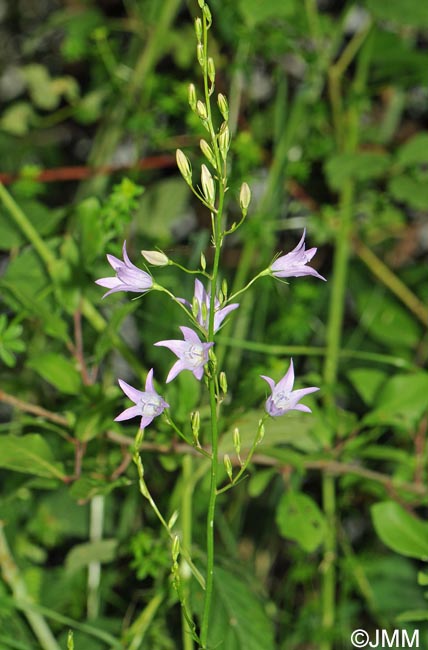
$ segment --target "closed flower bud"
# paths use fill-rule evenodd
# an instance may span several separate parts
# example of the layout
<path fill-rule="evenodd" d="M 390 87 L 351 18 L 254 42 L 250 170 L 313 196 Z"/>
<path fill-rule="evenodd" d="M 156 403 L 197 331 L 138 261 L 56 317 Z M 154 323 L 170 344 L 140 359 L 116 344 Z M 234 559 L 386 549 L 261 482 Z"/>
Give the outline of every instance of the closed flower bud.
<path fill-rule="evenodd" d="M 199 63 L 201 67 L 203 67 L 205 63 L 205 57 L 204 48 L 202 44 L 203 43 L 198 43 L 197 46 L 197 58 Z"/>
<path fill-rule="evenodd" d="M 233 475 L 232 464 L 230 458 L 228 454 L 225 454 L 224 457 L 224 463 L 227 475 L 232 483 Z"/>
<path fill-rule="evenodd" d="M 233 442 L 235 450 L 238 455 L 239 456 L 241 448 L 241 442 L 239 429 L 236 426 L 233 432 Z"/>
<path fill-rule="evenodd" d="M 194 295 L 192 302 L 192 314 L 196 319 L 199 312 L 199 304 L 195 296 Z"/>
<path fill-rule="evenodd" d="M 203 252 L 201 252 L 200 259 L 200 265 L 202 270 L 205 271 L 206 267 L 206 260 L 205 256 Z"/>
<path fill-rule="evenodd" d="M 141 253 L 148 263 L 154 266 L 162 267 L 168 265 L 169 260 L 167 256 L 163 252 L 159 251 L 150 251 L 142 250 Z"/>
<path fill-rule="evenodd" d="M 205 104 L 200 100 L 197 101 L 196 109 L 199 116 L 202 120 L 207 120 L 208 114 L 207 115 L 207 110 Z"/>
<path fill-rule="evenodd" d="M 192 181 L 192 175 L 190 161 L 180 149 L 177 149 L 176 154 L 176 160 L 179 170 L 183 177 L 186 182 L 190 185 Z"/>
<path fill-rule="evenodd" d="M 223 94 L 219 93 L 217 99 L 219 109 L 225 121 L 228 121 L 229 113 L 228 103 L 226 98 Z"/>
<path fill-rule="evenodd" d="M 262 420 L 260 420 L 259 423 L 257 438 L 257 444 L 258 444 L 263 440 L 265 433 L 265 428 Z"/>
<path fill-rule="evenodd" d="M 199 17 L 195 19 L 195 31 L 198 42 L 200 42 L 202 38 L 202 22 L 200 18 Z"/>
<path fill-rule="evenodd" d="M 251 200 L 251 191 L 249 185 L 245 182 L 241 185 L 239 201 L 241 209 L 244 214 L 246 214 Z"/>
<path fill-rule="evenodd" d="M 195 87 L 193 83 L 192 82 L 189 86 L 188 91 L 188 101 L 191 109 L 194 111 L 196 110 L 197 100 L 196 95 L 196 91 Z"/>
<path fill-rule="evenodd" d="M 224 297 L 224 300 L 226 300 L 228 295 L 228 288 L 227 281 L 225 278 L 222 280 L 221 289 L 222 293 Z"/>
<path fill-rule="evenodd" d="M 214 153 L 212 149 L 208 143 L 203 139 L 201 139 L 200 142 L 200 148 L 202 152 L 207 159 L 213 166 L 215 169 L 216 165 L 216 161 Z"/>
<path fill-rule="evenodd" d="M 208 76 L 212 84 L 214 83 L 215 79 L 215 66 L 214 61 L 212 57 L 209 57 L 207 62 L 207 66 Z"/>
<path fill-rule="evenodd" d="M 228 393 L 227 392 L 228 387 L 227 383 L 227 379 L 226 375 L 224 371 L 221 371 L 219 376 L 219 380 L 220 386 L 224 394 Z"/>
<path fill-rule="evenodd" d="M 208 23 L 208 28 L 209 28 L 212 22 L 212 17 L 211 12 L 207 4 L 204 3 L 203 8 L 202 6 L 204 16 L 206 19 Z"/>
<path fill-rule="evenodd" d="M 199 411 L 196 411 L 191 413 L 191 425 L 192 431 L 194 438 L 197 442 L 199 445 L 199 441 L 200 419 L 200 415 Z"/>
<path fill-rule="evenodd" d="M 224 161 L 226 160 L 228 151 L 230 146 L 230 132 L 226 122 L 224 122 L 220 128 L 220 132 L 218 138 L 220 152 L 222 157 Z"/>
<path fill-rule="evenodd" d="M 179 513 L 178 510 L 175 510 L 168 521 L 167 526 L 169 530 L 172 530 L 178 518 Z"/>
<path fill-rule="evenodd" d="M 206 199 L 209 204 L 213 206 L 215 199 L 215 187 L 213 178 L 207 167 L 203 164 L 201 167 L 201 183 L 203 192 Z"/>
<path fill-rule="evenodd" d="M 150 494 L 147 487 L 145 482 L 143 478 L 141 478 L 139 482 L 140 491 L 143 496 L 149 500 L 151 499 Z"/>
<path fill-rule="evenodd" d="M 205 0 L 198 0 L 199 7 L 202 9 L 203 9 L 205 4 Z"/>

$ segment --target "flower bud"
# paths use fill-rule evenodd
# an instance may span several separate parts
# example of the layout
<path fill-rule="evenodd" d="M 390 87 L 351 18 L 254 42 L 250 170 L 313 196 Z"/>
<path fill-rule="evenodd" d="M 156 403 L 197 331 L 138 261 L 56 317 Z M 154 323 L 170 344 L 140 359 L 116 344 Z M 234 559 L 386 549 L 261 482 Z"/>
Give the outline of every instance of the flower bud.
<path fill-rule="evenodd" d="M 224 278 L 222 281 L 221 287 L 221 291 L 225 300 L 227 299 L 228 293 L 228 289 L 227 280 Z"/>
<path fill-rule="evenodd" d="M 207 109 L 204 103 L 200 100 L 197 101 L 196 109 L 199 116 L 202 120 L 206 121 L 208 116 L 207 112 Z"/>
<path fill-rule="evenodd" d="M 177 562 L 178 557 L 180 552 L 180 540 L 177 534 L 174 538 L 173 540 L 171 552 L 173 561 L 174 563 Z"/>
<path fill-rule="evenodd" d="M 202 9 L 203 9 L 205 4 L 205 0 L 198 0 L 199 7 Z"/>
<path fill-rule="evenodd" d="M 207 167 L 202 163 L 201 170 L 201 183 L 203 192 L 206 199 L 209 204 L 213 206 L 215 199 L 215 187 L 213 178 Z"/>
<path fill-rule="evenodd" d="M 172 530 L 178 518 L 179 513 L 178 510 L 175 510 L 172 514 L 167 524 L 168 530 Z"/>
<path fill-rule="evenodd" d="M 207 68 L 208 76 L 211 82 L 211 84 L 214 84 L 215 78 L 215 66 L 214 61 L 212 57 L 209 57 L 207 63 Z"/>
<path fill-rule="evenodd" d="M 233 475 L 232 464 L 230 458 L 228 454 L 225 454 L 224 457 L 224 463 L 227 475 L 232 483 Z"/>
<path fill-rule="evenodd" d="M 168 265 L 169 260 L 167 256 L 163 252 L 159 251 L 153 251 L 141 250 L 141 254 L 149 264 L 160 267 Z"/>
<path fill-rule="evenodd" d="M 180 149 L 177 149 L 176 154 L 176 160 L 178 168 L 184 179 L 190 186 L 192 182 L 192 175 L 190 161 Z"/>
<path fill-rule="evenodd" d="M 208 310 L 207 306 L 205 302 L 204 301 L 201 305 L 201 315 L 203 323 L 206 323 L 208 319 Z"/>
<path fill-rule="evenodd" d="M 223 160 L 226 161 L 228 151 L 230 146 L 230 132 L 226 122 L 224 122 L 220 128 L 220 132 L 218 138 L 220 152 Z"/>
<path fill-rule="evenodd" d="M 207 27 L 209 28 L 211 25 L 212 21 L 212 17 L 211 12 L 207 4 L 204 3 L 203 8 L 202 6 L 204 16 L 206 19 L 208 24 Z"/>
<path fill-rule="evenodd" d="M 192 302 L 192 314 L 194 317 L 196 319 L 199 313 L 199 307 L 200 309 L 199 302 L 196 297 L 197 296 L 194 296 Z"/>
<path fill-rule="evenodd" d="M 251 191 L 249 185 L 245 182 L 241 185 L 239 201 L 241 209 L 244 215 L 246 213 L 251 200 Z"/>
<path fill-rule="evenodd" d="M 239 429 L 236 426 L 233 432 L 233 442 L 235 450 L 238 456 L 239 456 L 241 448 L 241 442 Z"/>
<path fill-rule="evenodd" d="M 226 122 L 228 121 L 229 113 L 228 103 L 226 98 L 223 94 L 219 93 L 217 99 L 219 109 L 223 117 Z"/>
<path fill-rule="evenodd" d="M 189 86 L 188 91 L 188 101 L 191 109 L 194 111 L 196 110 L 197 100 L 196 95 L 196 91 L 195 87 L 193 83 L 192 82 Z"/>
<path fill-rule="evenodd" d="M 205 63 L 205 55 L 204 48 L 202 44 L 203 43 L 198 43 L 197 46 L 196 50 L 197 52 L 197 59 L 201 67 L 203 67 Z"/>
<path fill-rule="evenodd" d="M 206 258 L 203 252 L 201 252 L 200 259 L 200 265 L 202 270 L 205 271 L 206 269 Z"/>
<path fill-rule="evenodd" d="M 200 18 L 198 16 L 195 20 L 195 31 L 198 42 L 200 42 L 202 39 L 202 22 Z"/>
<path fill-rule="evenodd" d="M 200 419 L 200 415 L 199 411 L 196 411 L 191 413 L 191 426 L 193 435 L 196 442 L 199 447 L 199 441 Z"/>
<path fill-rule="evenodd" d="M 140 478 L 139 485 L 140 491 L 143 496 L 149 500 L 150 500 L 150 494 L 147 487 L 145 482 L 143 478 Z"/>
<path fill-rule="evenodd" d="M 202 152 L 210 163 L 212 164 L 215 169 L 216 166 L 216 161 L 214 153 L 212 149 L 208 143 L 203 139 L 201 139 L 200 142 L 200 148 Z"/>
<path fill-rule="evenodd" d="M 226 375 L 224 371 L 221 371 L 219 375 L 219 383 L 222 390 L 224 394 L 226 394 L 228 389 L 227 380 L 227 379 Z"/>

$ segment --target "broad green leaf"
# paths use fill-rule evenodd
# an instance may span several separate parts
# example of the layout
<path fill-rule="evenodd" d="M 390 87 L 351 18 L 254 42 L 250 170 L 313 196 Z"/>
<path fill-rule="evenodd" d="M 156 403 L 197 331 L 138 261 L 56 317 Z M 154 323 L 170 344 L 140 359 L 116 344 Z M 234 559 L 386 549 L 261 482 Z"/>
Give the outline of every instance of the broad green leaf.
<path fill-rule="evenodd" d="M 78 501 L 85 501 L 91 499 L 96 496 L 99 495 L 105 496 L 115 489 L 128 486 L 133 482 L 125 477 L 121 477 L 114 481 L 107 482 L 103 479 L 97 479 L 85 476 L 75 481 L 70 488 L 70 496 Z"/>
<path fill-rule="evenodd" d="M 387 154 L 371 152 L 358 152 L 354 153 L 346 153 L 340 154 L 329 159 L 325 165 L 325 170 L 329 184 L 336 191 L 340 189 L 344 182 L 351 180 L 365 181 L 378 178 L 384 176 L 390 164 L 390 158 Z"/>
<path fill-rule="evenodd" d="M 80 544 L 73 547 L 66 556 L 65 563 L 66 571 L 73 572 L 78 570 L 87 566 L 92 562 L 108 563 L 114 560 L 116 556 L 116 552 L 118 544 L 118 540 L 114 539 L 103 539 L 97 541 Z"/>
<path fill-rule="evenodd" d="M 413 557 L 422 560 L 428 560 L 428 523 L 425 522 L 411 515 L 401 506 L 392 500 L 372 505 L 371 512 L 373 522 L 376 532 L 384 544 L 396 552 L 406 556 Z"/>
<path fill-rule="evenodd" d="M 19 203 L 21 208 L 37 231 L 40 235 L 47 236 L 54 232 L 59 223 L 64 216 L 64 211 L 59 209 L 49 209 L 39 201 L 32 199 L 24 199 L 20 198 Z M 26 243 L 26 239 L 19 228 L 12 220 L 8 213 L 0 205 L 0 230 L 1 234 L 0 243 L 0 250 L 5 250 Z"/>
<path fill-rule="evenodd" d="M 183 218 L 189 198 L 188 188 L 181 178 L 171 178 L 158 183 L 146 191 L 142 197 L 137 214 L 137 227 L 140 234 L 147 238 L 155 240 L 161 244 L 171 240 L 171 234 L 174 229 L 178 232 L 190 227 Z"/>
<path fill-rule="evenodd" d="M 266 650 L 274 647 L 273 626 L 266 614 L 260 600 L 251 590 L 248 583 L 220 567 L 215 567 L 214 580 L 213 606 L 210 620 L 209 645 L 213 648 L 217 647 L 229 650 Z"/>
<path fill-rule="evenodd" d="M 348 372 L 348 377 L 356 390 L 367 405 L 372 405 L 377 393 L 384 382 L 388 375 L 381 370 L 374 368 L 356 368 Z"/>
<path fill-rule="evenodd" d="M 44 379 L 55 387 L 60 391 L 67 394 L 78 394 L 81 389 L 81 378 L 74 364 L 70 361 L 59 354 L 50 352 L 34 356 L 27 362 L 27 366 L 31 368 Z"/>
<path fill-rule="evenodd" d="M 418 133 L 408 140 L 398 149 L 397 156 L 397 161 L 400 165 L 405 166 L 428 164 L 428 133 Z"/>
<path fill-rule="evenodd" d="M 3 113 L 0 120 L 0 129 L 16 136 L 22 136 L 28 133 L 36 117 L 35 111 L 34 110 L 30 103 L 24 102 L 17 102 L 8 107 Z"/>
<path fill-rule="evenodd" d="M 246 23 L 253 27 L 258 24 L 270 19 L 277 19 L 281 17 L 289 17 L 294 13 L 296 5 L 295 0 L 270 0 L 270 2 L 260 2 L 260 0 L 239 0 L 239 9 Z"/>
<path fill-rule="evenodd" d="M 394 22 L 399 26 L 405 25 L 423 29 L 428 27 L 428 4 L 420 0 L 392 0 L 383 1 L 375 0 L 366 0 L 367 7 L 373 14 L 378 19 Z"/>
<path fill-rule="evenodd" d="M 375 409 L 364 418 L 364 424 L 389 424 L 403 427 L 406 429 L 413 429 L 428 408 L 428 373 L 422 371 L 414 374 L 398 374 L 394 376 L 386 382 L 376 400 Z"/>
<path fill-rule="evenodd" d="M 252 475 L 249 481 L 248 488 L 249 495 L 254 498 L 255 498 L 261 495 L 267 487 L 273 477 L 275 476 L 276 472 L 272 467 L 267 469 L 260 469 Z"/>
<path fill-rule="evenodd" d="M 276 522 L 282 536 L 295 541 L 307 552 L 313 552 L 322 542 L 324 538 L 326 530 L 326 523 L 324 517 L 317 504 L 306 494 L 290 491 L 283 494 L 278 506 L 276 514 Z"/>
<path fill-rule="evenodd" d="M 415 179 L 407 175 L 401 175 L 392 179 L 388 185 L 388 189 L 392 196 L 398 201 L 405 203 L 418 210 L 428 210 L 428 182 L 423 182 Z"/>
<path fill-rule="evenodd" d="M 0 436 L 0 467 L 28 474 L 32 474 L 43 477 L 63 479 L 65 476 L 63 465 L 55 460 L 48 444 L 43 437 L 38 434 L 27 434 L 23 436 L 5 435 Z"/>

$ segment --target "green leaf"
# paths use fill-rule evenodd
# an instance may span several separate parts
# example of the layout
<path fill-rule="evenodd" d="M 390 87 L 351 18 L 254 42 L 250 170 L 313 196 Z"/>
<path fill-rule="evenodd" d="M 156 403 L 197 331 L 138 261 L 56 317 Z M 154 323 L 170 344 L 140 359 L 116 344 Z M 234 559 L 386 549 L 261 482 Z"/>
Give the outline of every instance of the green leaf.
<path fill-rule="evenodd" d="M 372 405 L 378 392 L 388 375 L 384 372 L 378 369 L 372 368 L 356 368 L 348 372 L 348 377 L 356 390 L 367 405 Z"/>
<path fill-rule="evenodd" d="M 418 133 L 407 141 L 398 149 L 397 156 L 397 162 L 404 167 L 415 165 L 419 165 L 428 164 L 428 134 L 424 133 Z"/>
<path fill-rule="evenodd" d="M 213 648 L 220 647 L 229 650 L 264 650 L 274 647 L 273 627 L 265 612 L 259 599 L 250 589 L 248 583 L 220 567 L 216 567 L 214 574 L 214 586 L 213 601 L 215 605 L 212 609 L 209 636 L 209 646 Z"/>
<path fill-rule="evenodd" d="M 3 113 L 0 120 L 0 128 L 5 131 L 17 136 L 22 136 L 28 133 L 35 119 L 36 115 L 31 105 L 26 102 L 17 102 L 8 107 Z"/>
<path fill-rule="evenodd" d="M 388 186 L 389 191 L 395 200 L 405 203 L 418 210 L 428 210 L 428 182 L 417 180 L 407 175 L 400 175 L 391 180 Z"/>
<path fill-rule="evenodd" d="M 82 477 L 73 483 L 69 491 L 72 498 L 78 501 L 86 501 L 98 495 L 106 496 L 115 489 L 128 486 L 133 482 L 124 476 L 114 481 L 107 482 L 103 479 L 97 479 L 89 477 Z"/>
<path fill-rule="evenodd" d="M 260 496 L 264 491 L 276 473 L 275 469 L 270 468 L 268 469 L 260 469 L 251 476 L 248 487 L 248 491 L 250 496 L 254 498 Z"/>
<path fill-rule="evenodd" d="M 376 401 L 376 408 L 364 418 L 364 424 L 376 425 L 380 424 L 384 425 L 389 424 L 409 429 L 413 429 L 424 414 L 428 408 L 428 373 L 423 371 L 413 374 L 399 374 L 392 377 L 383 387 Z"/>
<path fill-rule="evenodd" d="M 73 572 L 78 570 L 87 566 L 92 562 L 108 563 L 115 559 L 118 544 L 118 540 L 114 539 L 104 539 L 87 543 L 79 544 L 73 547 L 66 556 L 65 563 L 66 571 Z"/>
<path fill-rule="evenodd" d="M 306 494 L 290 491 L 283 494 L 278 506 L 276 514 L 276 522 L 282 536 L 295 541 L 307 552 L 313 552 L 322 542 L 324 538 L 326 530 L 326 523 L 324 517 L 317 504 Z"/>
<path fill-rule="evenodd" d="M 28 474 L 32 474 L 43 477 L 63 479 L 65 476 L 63 465 L 55 460 L 48 444 L 43 437 L 38 434 L 29 434 L 22 436 L 4 435 L 0 437 L 0 467 Z"/>
<path fill-rule="evenodd" d="M 238 2 L 240 11 L 245 21 L 251 27 L 270 19 L 282 17 L 289 17 L 295 12 L 295 0 L 271 0 L 268 2 L 260 2 L 260 0 L 240 0 Z"/>
<path fill-rule="evenodd" d="M 344 182 L 351 180 L 364 181 L 378 178 L 384 176 L 390 164 L 390 156 L 382 153 L 368 152 L 357 152 L 340 154 L 329 159 L 325 165 L 325 170 L 328 182 L 332 189 L 336 191 L 340 189 Z"/>
<path fill-rule="evenodd" d="M 428 523 L 422 521 L 409 514 L 407 511 L 394 501 L 388 501 L 375 504 L 371 509 L 372 520 L 377 534 L 384 544 L 396 552 L 406 556 L 416 558 L 422 560 L 428 560 Z"/>
<path fill-rule="evenodd" d="M 411 26 L 421 29 L 428 27 L 428 4 L 420 0 L 394 0 L 381 1 L 377 0 L 366 0 L 367 7 L 375 17 L 379 19 L 393 22 L 400 26 L 404 25 Z"/>
<path fill-rule="evenodd" d="M 81 378 L 76 368 L 74 363 L 65 358 L 60 354 L 48 352 L 40 355 L 34 356 L 27 362 L 27 366 L 31 368 L 44 379 L 63 393 L 75 395 L 79 393 L 81 389 Z"/>

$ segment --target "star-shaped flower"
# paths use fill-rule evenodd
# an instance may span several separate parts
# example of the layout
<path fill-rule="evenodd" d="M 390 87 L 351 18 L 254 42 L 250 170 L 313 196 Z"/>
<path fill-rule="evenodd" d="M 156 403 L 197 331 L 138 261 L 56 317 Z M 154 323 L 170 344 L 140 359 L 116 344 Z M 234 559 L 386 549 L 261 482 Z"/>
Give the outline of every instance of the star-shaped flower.
<path fill-rule="evenodd" d="M 206 291 L 202 283 L 199 279 L 195 279 L 194 300 L 198 306 L 196 317 L 197 322 L 207 331 L 209 327 L 210 301 L 211 299 L 211 293 Z M 234 303 L 220 309 L 220 302 L 217 297 L 215 297 L 214 332 L 217 332 L 228 314 L 239 307 L 239 303 Z M 184 299 L 179 298 L 178 300 L 186 305 L 191 309 L 193 304 Z"/>
<path fill-rule="evenodd" d="M 116 277 L 107 277 L 96 280 L 96 284 L 110 289 L 103 296 L 103 298 L 113 293 L 121 291 L 126 291 L 140 293 L 148 292 L 153 286 L 153 279 L 148 273 L 135 266 L 129 259 L 126 249 L 126 240 L 123 245 L 123 261 L 112 255 L 107 254 L 108 261 L 116 273 Z"/>
<path fill-rule="evenodd" d="M 153 345 L 167 347 L 178 357 L 178 361 L 171 367 L 165 383 L 168 383 L 178 375 L 182 370 L 190 370 L 198 380 L 202 379 L 204 366 L 208 361 L 208 351 L 214 344 L 213 342 L 203 343 L 192 329 L 182 326 L 180 328 L 184 337 L 184 341 L 176 340 L 166 340 L 157 342 Z"/>
<path fill-rule="evenodd" d="M 260 376 L 269 384 L 271 391 L 271 395 L 267 399 L 265 407 L 268 414 L 274 417 L 280 416 L 289 411 L 294 410 L 306 412 L 311 412 L 310 408 L 298 402 L 306 395 L 318 391 L 319 387 L 310 387 L 293 391 L 294 379 L 294 373 L 293 360 L 291 359 L 289 368 L 285 375 L 277 384 L 269 377 L 262 375 Z"/>
<path fill-rule="evenodd" d="M 289 253 L 278 258 L 273 262 L 270 268 L 272 275 L 279 278 L 294 277 L 299 277 L 311 275 L 325 281 L 325 278 L 318 273 L 315 269 L 307 265 L 316 254 L 317 248 L 312 248 L 305 251 L 305 240 L 306 228 L 298 245 Z"/>
<path fill-rule="evenodd" d="M 134 402 L 134 406 L 127 408 L 115 418 L 115 421 L 120 421 L 130 419 L 134 417 L 141 416 L 140 429 L 146 428 L 152 421 L 156 417 L 162 413 L 164 409 L 170 406 L 155 390 L 153 386 L 153 367 L 148 373 L 145 385 L 145 390 L 141 391 L 136 389 L 120 379 L 118 381 L 122 390 L 130 400 Z"/>

